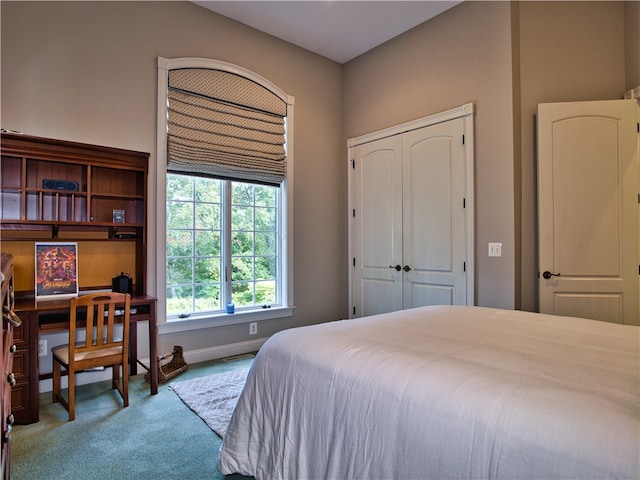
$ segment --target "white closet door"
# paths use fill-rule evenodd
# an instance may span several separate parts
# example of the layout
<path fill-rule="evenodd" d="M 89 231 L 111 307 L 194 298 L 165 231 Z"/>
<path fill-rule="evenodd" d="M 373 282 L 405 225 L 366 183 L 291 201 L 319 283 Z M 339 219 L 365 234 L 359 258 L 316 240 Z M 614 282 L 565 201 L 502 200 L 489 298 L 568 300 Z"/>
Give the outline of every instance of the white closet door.
<path fill-rule="evenodd" d="M 464 120 L 460 118 L 357 145 L 354 149 L 352 233 L 354 258 L 352 291 L 355 316 L 365 316 L 420 306 L 442 304 L 467 304 L 467 276 L 465 269 L 467 250 L 466 212 L 464 207 L 466 186 L 465 154 L 462 139 L 464 131 Z"/>
<path fill-rule="evenodd" d="M 365 316 L 402 309 L 402 271 L 394 268 L 397 264 L 401 268 L 402 255 L 402 144 L 400 136 L 394 136 L 356 146 L 354 150 L 355 164 L 353 178 L 354 213 L 353 220 L 353 241 L 355 254 L 352 290 L 356 316 Z"/>
<path fill-rule="evenodd" d="M 464 131 L 463 119 L 457 119 L 409 132 L 403 135 L 403 175 L 404 181 L 403 210 L 403 262 L 410 270 L 403 272 L 403 308 L 411 308 L 419 306 L 449 304 L 466 305 L 466 278 L 465 271 L 466 249 L 465 214 L 465 161 L 462 137 Z"/>

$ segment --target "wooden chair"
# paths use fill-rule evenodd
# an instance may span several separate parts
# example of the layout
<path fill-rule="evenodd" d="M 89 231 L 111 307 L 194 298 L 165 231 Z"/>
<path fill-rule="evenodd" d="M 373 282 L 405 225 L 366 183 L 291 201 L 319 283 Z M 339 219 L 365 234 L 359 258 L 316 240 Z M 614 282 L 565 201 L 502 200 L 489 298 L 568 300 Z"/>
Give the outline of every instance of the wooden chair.
<path fill-rule="evenodd" d="M 117 389 L 122 398 L 124 407 L 128 407 L 129 343 L 130 315 L 130 294 L 106 292 L 85 295 L 72 299 L 70 305 L 70 318 L 69 343 L 52 348 L 53 360 L 53 403 L 60 402 L 69 413 L 69 421 L 75 420 L 75 374 L 80 371 L 98 367 L 112 367 L 112 388 Z M 68 400 L 63 397 L 61 391 L 61 366 L 68 372 Z M 78 330 L 85 326 L 81 314 L 83 309 L 86 309 L 86 339 L 78 339 Z M 116 323 L 122 323 L 122 338 L 116 338 L 114 332 Z M 122 368 L 122 382 L 120 378 L 120 368 Z"/>

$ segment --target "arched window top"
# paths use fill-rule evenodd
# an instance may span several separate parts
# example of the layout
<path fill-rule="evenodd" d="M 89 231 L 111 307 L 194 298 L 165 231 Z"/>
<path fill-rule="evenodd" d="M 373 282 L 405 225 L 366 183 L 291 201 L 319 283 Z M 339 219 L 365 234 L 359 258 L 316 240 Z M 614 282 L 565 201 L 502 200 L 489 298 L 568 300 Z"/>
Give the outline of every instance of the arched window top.
<path fill-rule="evenodd" d="M 287 148 L 286 121 L 289 109 L 293 104 L 293 99 L 266 79 L 242 67 L 215 60 L 195 58 L 167 59 L 159 58 L 159 71 L 166 71 L 162 91 L 167 91 L 167 167 L 169 171 L 189 173 L 278 185 L 286 178 L 287 166 Z"/>
<path fill-rule="evenodd" d="M 277 95 L 262 85 L 242 76 L 230 72 L 214 69 L 194 68 L 170 69 L 168 83 L 169 89 L 191 94 L 229 104 L 282 117 L 286 117 L 287 109 L 287 104 Z"/>
<path fill-rule="evenodd" d="M 226 62 L 210 59 L 194 57 L 189 57 L 170 59 L 158 57 L 158 67 L 167 71 L 188 68 L 195 68 L 219 70 L 225 72 L 232 73 L 250 80 L 267 89 L 276 95 L 289 106 L 294 105 L 294 97 L 287 95 L 284 91 L 267 79 L 243 67 Z"/>

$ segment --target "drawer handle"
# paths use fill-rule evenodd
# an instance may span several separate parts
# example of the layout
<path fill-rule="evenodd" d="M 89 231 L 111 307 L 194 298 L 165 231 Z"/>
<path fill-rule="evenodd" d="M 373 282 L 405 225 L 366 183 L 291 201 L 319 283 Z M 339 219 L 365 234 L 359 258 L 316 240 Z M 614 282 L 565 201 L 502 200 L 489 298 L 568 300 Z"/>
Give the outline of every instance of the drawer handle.
<path fill-rule="evenodd" d="M 10 347 L 10 353 L 15 353 L 17 350 L 17 346 L 18 345 L 14 344 Z"/>
<path fill-rule="evenodd" d="M 14 387 L 16 384 L 15 375 L 12 373 L 11 373 L 7 375 L 7 381 L 11 387 Z"/>
<path fill-rule="evenodd" d="M 20 327 L 21 325 L 21 321 L 20 317 L 13 312 L 7 305 L 3 305 L 3 319 L 7 321 L 15 327 Z"/>

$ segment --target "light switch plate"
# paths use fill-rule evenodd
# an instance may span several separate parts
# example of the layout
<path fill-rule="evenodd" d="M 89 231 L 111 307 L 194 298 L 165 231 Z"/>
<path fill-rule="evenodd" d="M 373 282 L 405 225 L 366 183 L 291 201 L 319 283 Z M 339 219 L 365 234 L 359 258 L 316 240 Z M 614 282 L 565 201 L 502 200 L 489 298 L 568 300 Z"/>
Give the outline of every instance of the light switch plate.
<path fill-rule="evenodd" d="M 493 257 L 501 257 L 502 243 L 495 242 L 491 242 L 489 243 L 488 244 L 488 256 Z"/>

